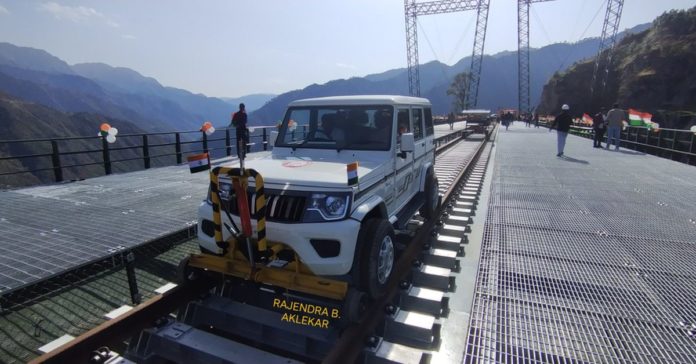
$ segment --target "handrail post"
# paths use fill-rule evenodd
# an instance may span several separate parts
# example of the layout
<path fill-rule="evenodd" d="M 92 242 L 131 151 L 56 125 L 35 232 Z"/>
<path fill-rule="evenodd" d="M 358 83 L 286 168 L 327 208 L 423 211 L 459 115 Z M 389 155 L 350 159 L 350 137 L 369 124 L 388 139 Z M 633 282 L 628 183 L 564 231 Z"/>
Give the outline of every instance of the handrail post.
<path fill-rule="evenodd" d="M 181 164 L 183 162 L 182 161 L 181 140 L 179 131 L 175 133 L 175 146 L 176 160 L 177 164 Z"/>
<path fill-rule="evenodd" d="M 662 130 L 658 130 L 657 147 L 660 148 L 661 148 L 662 132 Z M 657 149 L 656 152 L 658 156 L 662 157 L 665 154 L 659 149 Z"/>
<path fill-rule="evenodd" d="M 266 151 L 268 150 L 267 129 L 265 128 L 262 129 L 263 133 L 262 135 L 263 143 L 263 150 Z"/>
<path fill-rule="evenodd" d="M 204 131 L 202 134 L 203 138 L 203 147 L 204 153 L 208 153 L 208 142 L 207 135 Z"/>
<path fill-rule="evenodd" d="M 104 166 L 105 174 L 108 175 L 112 174 L 112 168 L 110 158 L 110 153 L 108 143 L 105 137 L 101 137 L 102 141 L 103 161 Z"/>
<path fill-rule="evenodd" d="M 691 136 L 691 140 L 689 150 L 690 153 L 695 153 L 694 146 L 694 142 L 696 135 L 696 133 L 692 133 Z M 689 154 L 688 160 L 688 164 L 692 164 L 692 158 L 694 158 L 690 155 Z"/>
<path fill-rule="evenodd" d="M 232 153 L 231 150 L 230 130 L 228 127 L 225 131 L 225 136 L 226 154 L 227 156 L 231 156 Z"/>
<path fill-rule="evenodd" d="M 52 162 L 54 171 L 55 181 L 58 182 L 63 182 L 63 176 L 59 150 L 58 145 L 56 140 L 51 140 L 52 152 Z"/>
<path fill-rule="evenodd" d="M 150 157 L 149 150 L 148 135 L 144 134 L 142 140 L 143 138 L 143 146 L 142 144 L 143 152 L 144 169 L 149 169 L 150 167 Z"/>

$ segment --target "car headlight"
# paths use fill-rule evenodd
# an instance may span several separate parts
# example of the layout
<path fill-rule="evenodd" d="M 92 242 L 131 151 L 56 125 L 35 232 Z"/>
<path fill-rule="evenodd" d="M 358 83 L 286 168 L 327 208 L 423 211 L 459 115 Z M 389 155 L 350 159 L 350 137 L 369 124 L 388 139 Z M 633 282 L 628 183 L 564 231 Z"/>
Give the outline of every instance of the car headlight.
<path fill-rule="evenodd" d="M 312 222 L 329 221 L 343 219 L 346 215 L 348 211 L 350 202 L 350 194 L 342 193 L 314 193 L 309 198 L 307 205 L 304 221 L 307 222 Z"/>

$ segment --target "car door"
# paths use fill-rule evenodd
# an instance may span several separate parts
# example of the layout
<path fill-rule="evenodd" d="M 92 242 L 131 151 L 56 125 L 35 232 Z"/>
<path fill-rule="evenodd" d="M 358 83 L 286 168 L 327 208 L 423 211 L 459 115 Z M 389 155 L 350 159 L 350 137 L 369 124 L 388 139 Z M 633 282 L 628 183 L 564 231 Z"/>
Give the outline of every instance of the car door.
<path fill-rule="evenodd" d="M 424 109 L 425 137 L 425 151 L 426 155 L 424 164 L 430 161 L 434 164 L 434 153 L 435 149 L 434 132 L 434 125 L 432 116 L 432 112 L 430 107 L 425 107 Z"/>
<path fill-rule="evenodd" d="M 413 177 L 410 184 L 409 189 L 411 196 L 415 195 L 419 190 L 420 175 L 422 172 L 422 167 L 426 159 L 426 155 L 427 145 L 425 136 L 424 121 L 424 115 L 423 108 L 419 106 L 411 106 L 411 129 L 414 135 L 415 145 L 415 149 L 413 153 Z"/>
<path fill-rule="evenodd" d="M 395 182 L 394 186 L 395 192 L 395 198 L 397 209 L 399 209 L 410 200 L 412 191 L 413 167 L 414 153 L 410 152 L 400 156 L 401 147 L 400 140 L 400 135 L 404 133 L 408 133 L 412 132 L 411 125 L 411 110 L 407 107 L 401 107 L 397 109 L 397 142 L 394 150 L 395 170 Z"/>

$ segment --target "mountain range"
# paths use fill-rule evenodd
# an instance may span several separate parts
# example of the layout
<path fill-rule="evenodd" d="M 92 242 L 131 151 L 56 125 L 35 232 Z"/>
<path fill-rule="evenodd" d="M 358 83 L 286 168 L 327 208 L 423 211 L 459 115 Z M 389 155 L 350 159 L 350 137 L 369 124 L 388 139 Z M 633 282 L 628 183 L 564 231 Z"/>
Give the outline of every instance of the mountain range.
<path fill-rule="evenodd" d="M 365 76 L 331 81 L 321 85 L 315 84 L 279 95 L 257 94 L 236 98 L 221 99 L 161 85 L 156 79 L 144 76 L 131 69 L 98 63 L 85 63 L 72 65 L 42 50 L 0 43 L 0 91 L 27 101 L 39 103 L 62 112 L 86 112 L 129 121 L 147 131 L 196 130 L 208 119 L 218 126 L 227 125 L 232 111 L 236 110 L 240 102 L 246 102 L 251 125 L 271 125 L 281 118 L 288 102 L 301 98 L 338 95 L 371 94 L 408 94 L 407 69 L 401 68 Z M 478 107 L 493 109 L 503 107 L 515 107 L 517 103 L 517 53 L 508 51 L 484 56 Z M 530 50 L 532 105 L 538 103 L 543 85 L 555 72 L 563 70 L 572 64 L 594 55 L 599 43 L 597 38 L 588 38 L 575 43 L 560 43 Z M 420 66 L 422 96 L 431 99 L 435 114 L 444 114 L 450 111 L 453 99 L 445 93 L 456 74 L 468 70 L 471 57 L 466 57 L 451 66 L 435 61 Z M 641 25 L 623 33 L 634 33 L 644 29 L 648 25 Z"/>
<path fill-rule="evenodd" d="M 408 76 L 406 67 L 372 75 L 332 81 L 321 85 L 313 84 L 303 89 L 287 92 L 274 98 L 258 110 L 250 114 L 250 119 L 255 123 L 266 123 L 270 120 L 280 120 L 283 116 L 284 109 L 290 101 L 305 98 L 335 95 L 378 94 L 408 94 Z M 506 51 L 491 55 L 484 55 L 477 107 L 495 110 L 502 108 L 517 108 L 518 62 L 516 51 Z M 593 57 L 596 53 L 600 42 L 599 38 L 589 38 L 573 43 L 558 43 L 535 49 L 530 49 L 530 80 L 531 104 L 535 106 L 539 102 L 543 86 L 554 74 L 563 70 L 575 63 Z M 446 93 L 455 75 L 469 70 L 472 57 L 466 57 L 451 66 L 435 61 L 420 65 L 421 96 L 428 98 L 433 105 L 433 113 L 438 114 L 445 114 L 452 110 L 452 98 Z M 617 35 L 620 39 L 629 34 L 637 33 L 648 28 L 650 24 L 642 24 L 626 30 Z"/>
<path fill-rule="evenodd" d="M 146 77 L 131 69 L 120 67 L 114 67 L 100 63 L 87 63 L 70 65 L 45 51 L 26 47 L 20 47 L 7 43 L 0 43 L 0 91 L 28 101 L 39 103 L 63 112 L 90 112 L 100 114 L 106 117 L 128 120 L 148 131 L 197 130 L 205 120 L 210 120 L 219 125 L 226 123 L 232 110 L 236 109 L 239 100 L 255 105 L 262 103 L 274 95 L 250 95 L 248 102 L 245 97 L 235 100 L 232 104 L 224 100 L 171 87 L 162 86 L 155 78 Z"/>

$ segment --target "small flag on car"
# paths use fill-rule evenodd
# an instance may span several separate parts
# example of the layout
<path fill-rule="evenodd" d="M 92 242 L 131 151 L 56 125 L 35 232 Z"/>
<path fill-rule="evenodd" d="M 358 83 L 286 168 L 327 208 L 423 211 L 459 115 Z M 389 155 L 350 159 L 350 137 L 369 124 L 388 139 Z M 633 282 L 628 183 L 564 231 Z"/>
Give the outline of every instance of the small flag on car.
<path fill-rule="evenodd" d="M 201 153 L 203 154 L 198 154 L 186 157 L 190 168 L 190 173 L 195 173 L 210 169 L 210 164 L 209 157 L 208 153 Z"/>
<path fill-rule="evenodd" d="M 358 163 L 357 161 L 346 165 L 348 166 L 347 167 L 347 173 L 348 185 L 350 186 L 354 185 L 358 183 Z"/>

